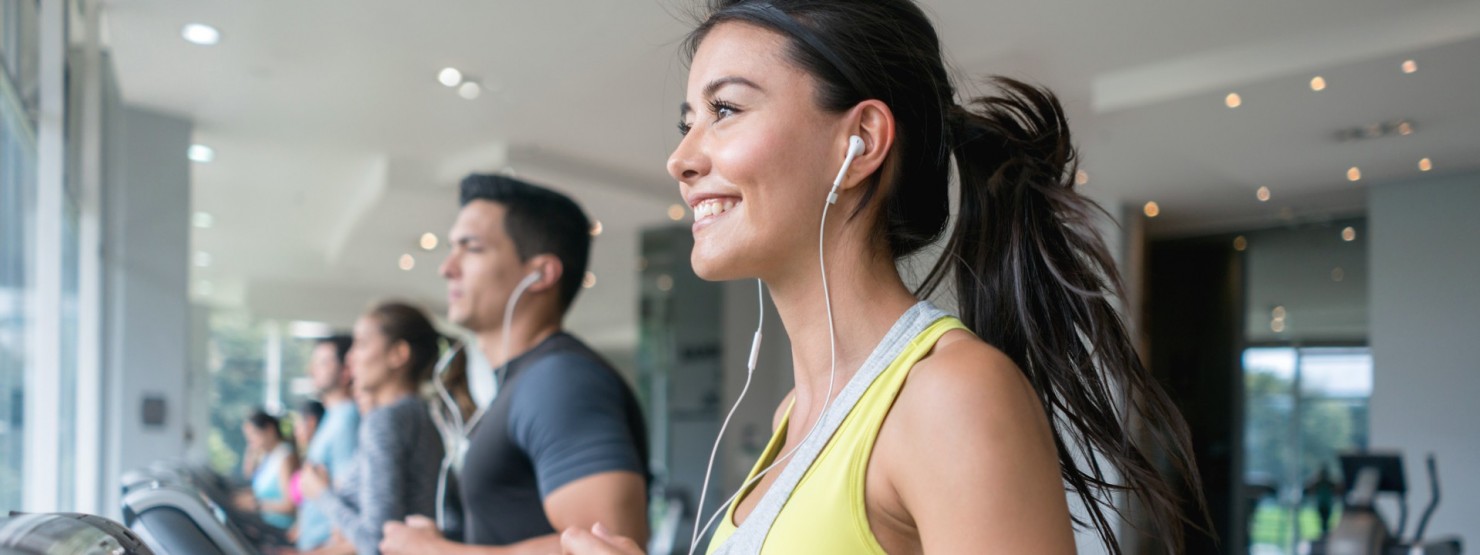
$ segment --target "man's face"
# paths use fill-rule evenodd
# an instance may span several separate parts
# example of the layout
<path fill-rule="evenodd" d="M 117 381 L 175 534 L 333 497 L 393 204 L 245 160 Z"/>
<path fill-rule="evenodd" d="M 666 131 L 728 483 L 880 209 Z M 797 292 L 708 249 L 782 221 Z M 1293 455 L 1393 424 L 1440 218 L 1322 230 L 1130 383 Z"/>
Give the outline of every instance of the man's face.
<path fill-rule="evenodd" d="M 528 271 L 520 260 L 514 243 L 505 230 L 506 208 L 501 204 L 483 200 L 475 200 L 463 207 L 449 235 L 450 251 L 439 271 L 447 282 L 448 320 L 475 332 L 491 330 L 501 325 L 502 314 L 513 290 Z"/>
<path fill-rule="evenodd" d="M 315 389 L 321 394 L 339 387 L 343 384 L 343 368 L 338 359 L 335 346 L 328 343 L 319 343 L 313 349 L 310 356 L 308 373 Z"/>

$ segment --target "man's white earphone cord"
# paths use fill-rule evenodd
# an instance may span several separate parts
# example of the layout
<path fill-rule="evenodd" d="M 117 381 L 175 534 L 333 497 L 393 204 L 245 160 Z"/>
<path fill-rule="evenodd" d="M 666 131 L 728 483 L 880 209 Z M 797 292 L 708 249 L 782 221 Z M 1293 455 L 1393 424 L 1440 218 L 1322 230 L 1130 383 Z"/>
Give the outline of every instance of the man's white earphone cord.
<path fill-rule="evenodd" d="M 438 363 L 434 379 L 434 386 L 452 418 L 453 430 L 441 429 L 443 436 L 451 438 L 457 444 L 447 446 L 439 473 L 438 486 L 436 496 L 436 521 L 439 530 L 447 530 L 445 503 L 449 475 L 453 465 L 462 454 L 462 447 L 470 438 L 466 435 L 472 432 L 487 410 L 493 403 L 492 399 L 477 409 L 468 422 L 464 423 L 459 406 L 445 387 L 442 379 L 451 362 L 463 347 L 459 344 L 453 349 L 449 350 Z M 541 273 L 535 272 L 523 279 L 513 291 L 504 313 L 502 335 L 504 362 L 499 371 L 495 371 L 495 379 L 507 370 L 509 363 L 513 358 L 509 356 L 510 344 L 510 336 L 509 332 L 515 307 L 525 291 L 541 278 Z"/>

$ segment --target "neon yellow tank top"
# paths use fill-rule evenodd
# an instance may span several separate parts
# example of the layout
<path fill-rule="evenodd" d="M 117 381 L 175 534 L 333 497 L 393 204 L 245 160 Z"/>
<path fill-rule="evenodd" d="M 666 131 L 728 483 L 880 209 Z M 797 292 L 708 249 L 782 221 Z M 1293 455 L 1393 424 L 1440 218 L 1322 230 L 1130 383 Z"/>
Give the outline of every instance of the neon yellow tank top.
<path fill-rule="evenodd" d="M 916 336 L 869 386 L 798 483 L 777 516 L 767 536 L 761 554 L 855 555 L 886 555 L 869 526 L 864 494 L 867 465 L 880 429 L 912 367 L 932 350 L 938 339 L 951 330 L 968 328 L 955 317 L 942 317 Z M 758 461 L 747 476 L 747 482 L 774 461 L 785 443 L 792 406 L 788 406 L 785 414 Z M 752 493 L 753 485 L 731 504 L 711 539 L 707 553 L 712 553 L 736 531 L 734 512 L 740 501 Z M 782 472 L 779 465 L 771 472 Z"/>

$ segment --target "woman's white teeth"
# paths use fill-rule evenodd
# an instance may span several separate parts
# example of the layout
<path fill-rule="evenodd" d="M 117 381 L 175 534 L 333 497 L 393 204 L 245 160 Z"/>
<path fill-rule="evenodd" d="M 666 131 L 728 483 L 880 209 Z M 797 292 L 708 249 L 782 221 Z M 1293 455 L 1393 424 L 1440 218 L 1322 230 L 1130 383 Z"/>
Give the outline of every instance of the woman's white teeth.
<path fill-rule="evenodd" d="M 713 216 L 717 216 L 726 212 L 735 207 L 739 203 L 732 199 L 716 199 L 703 201 L 694 207 L 695 219 L 702 219 Z"/>

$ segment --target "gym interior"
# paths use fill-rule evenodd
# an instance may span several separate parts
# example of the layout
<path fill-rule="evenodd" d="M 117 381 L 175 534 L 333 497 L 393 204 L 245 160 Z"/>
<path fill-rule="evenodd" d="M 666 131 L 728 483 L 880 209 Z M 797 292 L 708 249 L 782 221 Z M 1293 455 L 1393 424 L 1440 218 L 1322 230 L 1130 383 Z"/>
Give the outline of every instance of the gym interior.
<path fill-rule="evenodd" d="M 308 367 L 323 338 L 348 331 L 370 303 L 394 297 L 421 306 L 451 335 L 444 270 L 462 176 L 479 171 L 543 183 L 575 199 L 592 219 L 590 265 L 564 325 L 614 366 L 636 394 L 646 420 L 651 553 L 686 553 L 714 439 L 742 388 L 750 388 L 717 448 L 709 503 L 740 487 L 769 437 L 776 404 L 793 388 L 791 346 L 781 326 L 768 323 L 765 342 L 748 362 L 756 319 L 781 322 L 772 305 L 757 307 L 754 281 L 705 281 L 690 266 L 692 214 L 663 165 L 681 138 L 671 126 L 687 82 L 682 44 L 698 2 L 391 2 L 203 2 L 184 0 L 0 0 L 0 519 L 0 553 L 276 553 L 292 541 L 238 498 L 252 487 L 244 421 L 261 411 L 289 438 L 316 391 Z M 1480 362 L 1480 217 L 1480 1 L 1327 0 L 1168 4 L 919 0 L 939 30 L 950 67 L 967 90 L 997 73 L 1052 88 L 1064 102 L 1080 153 L 1076 186 L 1106 210 L 1098 226 L 1127 288 L 1117 304 L 1148 369 L 1187 419 L 1208 519 L 1187 522 L 1188 553 L 1458 553 L 1480 535 Z M 1119 497 L 1118 542 L 1125 553 L 1158 553 L 1158 544 L 1137 531 L 1138 507 Z M 930 261 L 901 260 L 905 281 L 920 282 Z M 1080 553 L 1104 552 L 1081 527 Z"/>

